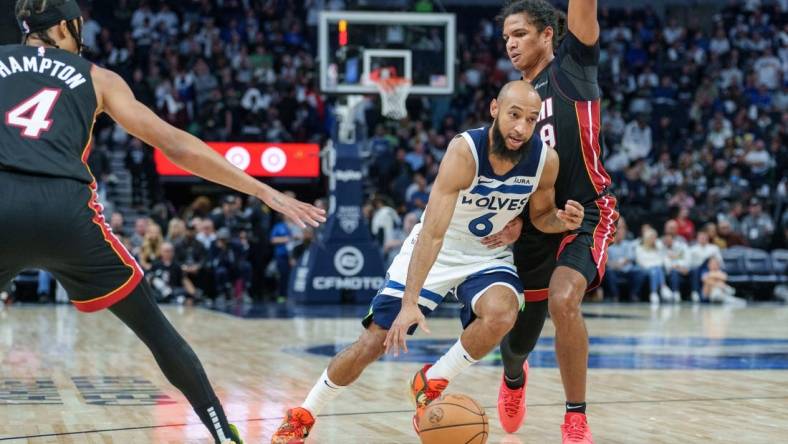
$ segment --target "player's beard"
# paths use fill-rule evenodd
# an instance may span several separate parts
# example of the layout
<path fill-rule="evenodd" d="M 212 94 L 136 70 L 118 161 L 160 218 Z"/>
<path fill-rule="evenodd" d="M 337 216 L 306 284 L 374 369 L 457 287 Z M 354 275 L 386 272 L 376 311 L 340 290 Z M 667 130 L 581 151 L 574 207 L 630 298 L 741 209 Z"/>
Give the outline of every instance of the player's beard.
<path fill-rule="evenodd" d="M 515 150 L 509 149 L 506 145 L 505 137 L 500 130 L 497 119 L 494 119 L 492 130 L 493 132 L 493 138 L 491 148 L 492 154 L 500 158 L 517 164 L 524 156 L 531 141 L 530 138 L 522 143 L 519 148 Z"/>

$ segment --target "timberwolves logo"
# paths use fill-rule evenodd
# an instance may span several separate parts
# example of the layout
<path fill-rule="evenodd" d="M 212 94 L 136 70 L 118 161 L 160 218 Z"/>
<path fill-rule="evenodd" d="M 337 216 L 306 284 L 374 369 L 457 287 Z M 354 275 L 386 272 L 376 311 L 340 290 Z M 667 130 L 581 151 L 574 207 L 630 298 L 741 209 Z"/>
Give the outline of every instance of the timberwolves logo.
<path fill-rule="evenodd" d="M 788 370 L 788 339 L 742 338 L 717 339 L 694 337 L 590 337 L 589 368 L 608 369 L 693 369 L 716 370 Z M 383 360 L 415 363 L 434 362 L 456 342 L 456 338 L 448 339 L 409 339 L 408 344 L 409 353 L 396 358 L 386 355 Z M 532 366 L 557 368 L 553 338 L 542 338 L 528 359 Z M 325 356 L 333 356 L 349 344 L 328 344 L 306 348 L 307 353 Z M 497 366 L 501 364 L 499 351 L 495 350 L 482 360 L 480 364 Z"/>

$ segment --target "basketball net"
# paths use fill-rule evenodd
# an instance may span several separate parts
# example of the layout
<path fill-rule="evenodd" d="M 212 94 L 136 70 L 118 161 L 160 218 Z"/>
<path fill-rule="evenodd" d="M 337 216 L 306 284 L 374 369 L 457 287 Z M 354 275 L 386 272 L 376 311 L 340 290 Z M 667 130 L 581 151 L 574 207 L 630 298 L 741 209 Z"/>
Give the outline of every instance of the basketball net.
<path fill-rule="evenodd" d="M 403 77 L 396 76 L 396 71 L 393 69 L 377 69 L 372 72 L 369 77 L 369 81 L 375 84 L 380 94 L 382 106 L 382 115 L 391 119 L 400 120 L 407 117 L 407 112 L 406 101 L 411 88 L 411 81 Z M 392 70 L 395 74 L 391 75 Z"/>

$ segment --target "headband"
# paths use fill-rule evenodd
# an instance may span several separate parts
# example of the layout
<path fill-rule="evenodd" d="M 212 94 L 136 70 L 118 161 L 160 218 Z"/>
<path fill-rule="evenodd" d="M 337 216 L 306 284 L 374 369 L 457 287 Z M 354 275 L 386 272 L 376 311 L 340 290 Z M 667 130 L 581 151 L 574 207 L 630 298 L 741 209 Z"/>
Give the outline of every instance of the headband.
<path fill-rule="evenodd" d="M 25 35 L 45 30 L 59 23 L 64 20 L 68 21 L 80 18 L 82 14 L 79 6 L 77 2 L 73 0 L 67 0 L 63 4 L 51 7 L 40 13 L 33 12 L 29 17 L 19 20 L 19 26 Z"/>

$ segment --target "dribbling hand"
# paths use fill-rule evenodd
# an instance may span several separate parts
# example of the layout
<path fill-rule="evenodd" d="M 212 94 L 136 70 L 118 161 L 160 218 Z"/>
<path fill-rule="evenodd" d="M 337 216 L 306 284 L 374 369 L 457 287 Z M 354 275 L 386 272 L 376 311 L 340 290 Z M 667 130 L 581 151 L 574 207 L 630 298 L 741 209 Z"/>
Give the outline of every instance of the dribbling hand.
<path fill-rule="evenodd" d="M 523 225 L 523 219 L 520 217 L 516 217 L 506 225 L 500 232 L 486 237 L 481 240 L 481 243 L 490 249 L 494 249 L 514 243 L 520 236 Z"/>
<path fill-rule="evenodd" d="M 326 222 L 325 211 L 317 208 L 312 205 L 302 202 L 276 190 L 272 189 L 268 193 L 260 198 L 264 203 L 274 210 L 286 216 L 292 220 L 302 228 L 306 228 L 306 223 L 317 228 L 321 223 Z"/>
<path fill-rule="evenodd" d="M 572 231 L 578 229 L 581 225 L 584 218 L 584 207 L 579 203 L 572 200 L 567 200 L 564 210 L 558 209 L 556 215 L 565 225 L 567 231 Z"/>
<path fill-rule="evenodd" d="M 387 333 L 384 345 L 386 349 L 386 354 L 391 353 L 397 357 L 401 348 L 406 354 L 408 351 L 406 343 L 407 333 L 411 326 L 416 325 L 427 333 L 431 333 L 427 326 L 425 316 L 417 305 L 409 305 L 403 304 L 397 317 Z"/>

